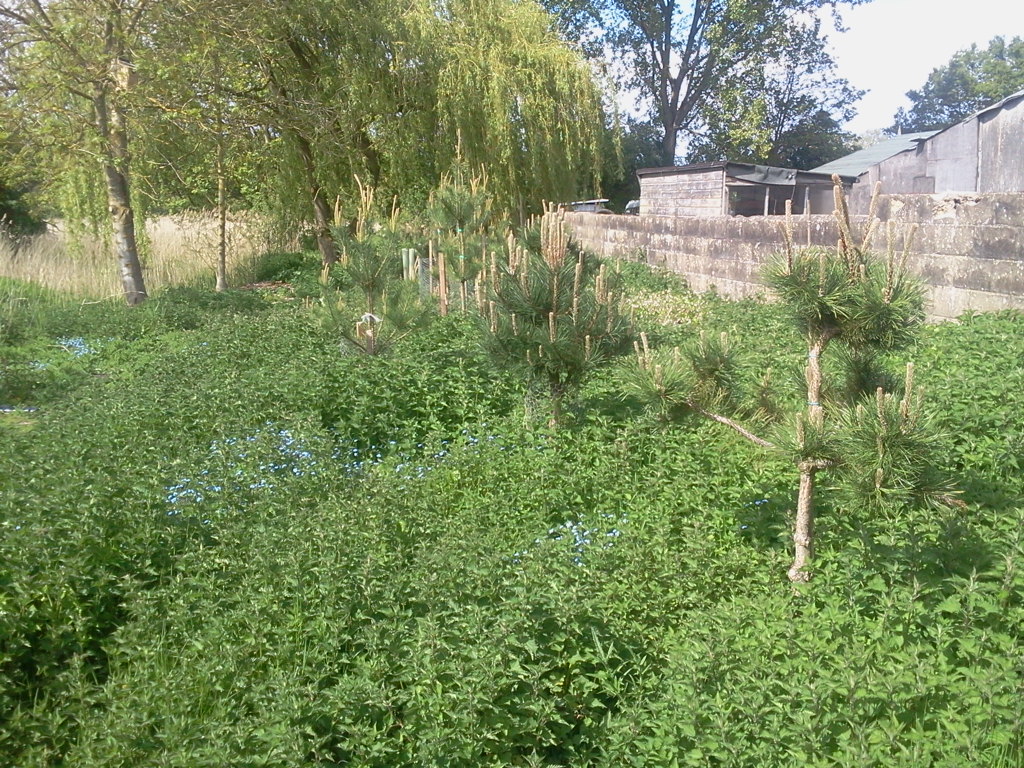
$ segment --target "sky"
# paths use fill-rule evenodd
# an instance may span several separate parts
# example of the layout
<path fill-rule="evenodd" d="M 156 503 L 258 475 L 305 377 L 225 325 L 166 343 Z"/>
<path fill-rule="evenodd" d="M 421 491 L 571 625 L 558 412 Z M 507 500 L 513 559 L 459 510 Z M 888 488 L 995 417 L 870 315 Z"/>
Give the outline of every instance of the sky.
<path fill-rule="evenodd" d="M 848 131 L 858 134 L 890 126 L 897 108 L 911 106 L 904 93 L 923 86 L 932 70 L 947 63 L 953 54 L 975 43 L 984 48 L 995 35 L 1024 37 L 1024 0 L 873 0 L 865 5 L 843 9 L 843 20 L 848 32 L 830 32 L 831 50 L 841 75 L 849 80 L 853 87 L 869 91 L 856 105 L 858 115 L 845 126 Z"/>

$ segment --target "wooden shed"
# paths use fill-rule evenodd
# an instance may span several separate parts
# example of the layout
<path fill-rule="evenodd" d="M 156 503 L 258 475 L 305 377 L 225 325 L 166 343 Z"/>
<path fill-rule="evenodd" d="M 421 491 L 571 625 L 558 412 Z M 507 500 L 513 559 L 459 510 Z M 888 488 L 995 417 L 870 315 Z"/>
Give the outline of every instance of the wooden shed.
<path fill-rule="evenodd" d="M 831 175 L 752 164 L 721 161 L 669 167 L 637 170 L 640 186 L 640 213 L 644 215 L 673 216 L 761 216 L 785 214 L 786 201 L 792 201 L 793 213 L 830 213 L 834 207 Z"/>

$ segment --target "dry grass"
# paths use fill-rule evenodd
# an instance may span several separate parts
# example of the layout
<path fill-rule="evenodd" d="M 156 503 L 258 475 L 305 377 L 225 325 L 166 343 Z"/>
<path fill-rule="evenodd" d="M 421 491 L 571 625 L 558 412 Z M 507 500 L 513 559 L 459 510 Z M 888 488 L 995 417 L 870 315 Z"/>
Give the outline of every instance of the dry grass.
<path fill-rule="evenodd" d="M 0 231 L 0 276 L 33 282 L 70 295 L 93 299 L 120 295 L 122 291 L 117 264 L 107 238 L 88 235 L 73 243 L 57 224 L 45 234 L 13 240 Z M 147 252 L 143 256 L 143 267 L 147 290 L 151 294 L 169 286 L 187 284 L 213 287 L 218 246 L 217 218 L 213 213 L 191 213 L 186 215 L 166 216 L 149 221 L 146 228 Z M 228 222 L 227 253 L 229 284 L 246 279 L 248 270 L 258 256 L 272 247 L 268 227 L 254 219 L 237 218 Z"/>

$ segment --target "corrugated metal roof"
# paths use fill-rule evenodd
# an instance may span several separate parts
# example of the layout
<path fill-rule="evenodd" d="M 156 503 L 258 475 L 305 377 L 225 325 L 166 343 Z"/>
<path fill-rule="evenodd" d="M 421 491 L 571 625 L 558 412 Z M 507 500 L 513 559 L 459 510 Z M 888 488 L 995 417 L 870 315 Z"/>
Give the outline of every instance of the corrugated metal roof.
<path fill-rule="evenodd" d="M 980 110 L 964 120 L 964 121 L 981 116 L 989 112 L 995 111 L 1007 106 L 1011 103 L 1021 100 L 1024 96 L 1024 89 L 1006 97 L 994 104 Z"/>
<path fill-rule="evenodd" d="M 653 176 L 673 175 L 723 169 L 729 178 L 769 185 L 777 185 L 812 184 L 816 183 L 831 184 L 831 174 L 817 174 L 813 171 L 805 171 L 746 163 L 741 163 L 726 161 L 715 161 L 676 166 L 637 169 L 636 175 L 641 178 Z M 851 182 L 855 180 L 855 176 L 844 180 Z"/>
<path fill-rule="evenodd" d="M 928 139 L 940 131 L 930 131 L 900 135 L 878 143 L 810 170 L 815 173 L 838 174 L 842 176 L 858 177 L 871 167 L 893 156 L 909 150 L 915 149 L 920 142 Z"/>

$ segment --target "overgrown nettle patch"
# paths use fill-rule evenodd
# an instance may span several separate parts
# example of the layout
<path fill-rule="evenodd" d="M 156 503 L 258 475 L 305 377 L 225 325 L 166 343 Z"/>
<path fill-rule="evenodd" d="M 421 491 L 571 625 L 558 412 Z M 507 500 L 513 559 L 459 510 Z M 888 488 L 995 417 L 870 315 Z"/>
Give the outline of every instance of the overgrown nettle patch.
<path fill-rule="evenodd" d="M 268 422 L 247 435 L 216 440 L 210 444 L 205 461 L 194 474 L 165 487 L 168 516 L 182 515 L 201 505 L 216 514 L 239 511 L 254 494 L 277 491 L 297 478 L 337 476 L 358 479 L 387 460 L 400 481 L 413 481 L 421 479 L 457 451 L 479 452 L 484 444 L 498 445 L 498 450 L 507 450 L 499 435 L 489 434 L 481 438 L 464 429 L 456 440 L 442 439 L 435 444 L 418 443 L 413 450 L 399 450 L 399 441 L 391 440 L 384 445 L 363 447 L 355 440 L 334 441 L 322 435 L 299 435 L 285 427 Z M 203 523 L 213 522 L 207 517 Z"/>
<path fill-rule="evenodd" d="M 57 339 L 55 343 L 69 353 L 77 357 L 97 354 L 98 350 L 95 342 L 91 343 L 82 337 L 62 337 Z"/>
<path fill-rule="evenodd" d="M 192 476 L 179 478 L 177 482 L 166 487 L 167 515 L 174 516 L 184 514 L 189 508 L 213 503 L 215 512 L 230 512 L 243 503 L 242 494 L 274 489 L 294 478 L 317 475 L 323 468 L 323 457 L 332 457 L 332 447 L 324 437 L 298 437 L 290 430 L 268 422 L 244 437 L 229 437 L 211 443 L 204 466 Z"/>
<path fill-rule="evenodd" d="M 623 535 L 623 531 L 628 525 L 628 516 L 599 511 L 594 513 L 581 515 L 573 519 L 569 519 L 558 525 L 550 527 L 544 536 L 534 539 L 532 547 L 514 553 L 511 560 L 518 565 L 525 559 L 549 546 L 559 546 L 568 547 L 573 564 L 583 567 L 587 553 L 597 549 L 607 549 L 612 547 L 617 539 Z"/>

